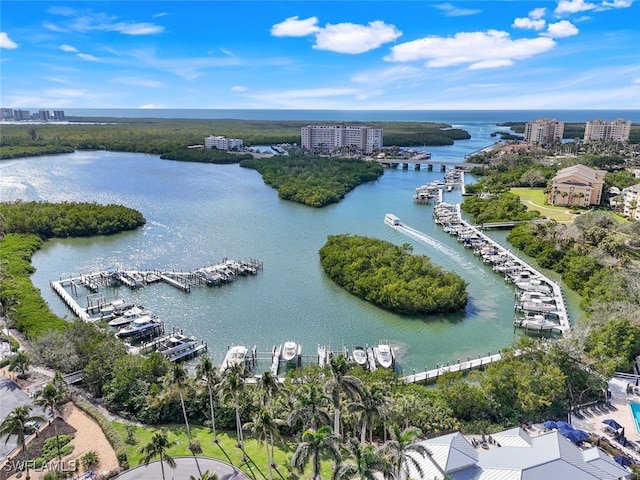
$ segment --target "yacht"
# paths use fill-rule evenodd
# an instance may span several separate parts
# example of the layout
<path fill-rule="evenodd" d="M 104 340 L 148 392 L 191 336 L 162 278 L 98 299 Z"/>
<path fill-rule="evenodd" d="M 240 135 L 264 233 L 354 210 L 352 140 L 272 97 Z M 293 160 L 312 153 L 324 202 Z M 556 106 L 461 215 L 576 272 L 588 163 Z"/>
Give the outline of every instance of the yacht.
<path fill-rule="evenodd" d="M 100 310 L 100 314 L 103 319 L 113 318 L 134 307 L 133 303 L 125 301 L 124 299 L 118 299 L 110 302 L 104 305 Z"/>
<path fill-rule="evenodd" d="M 394 364 L 394 357 L 393 352 L 388 343 L 380 343 L 374 347 L 374 353 L 376 361 L 380 367 L 385 368 L 392 368 Z"/>
<path fill-rule="evenodd" d="M 127 325 L 131 323 L 136 319 L 145 316 L 150 315 L 149 311 L 137 306 L 131 306 L 130 308 L 124 311 L 121 315 L 114 318 L 107 323 L 111 327 L 121 327 Z"/>
<path fill-rule="evenodd" d="M 204 344 L 198 345 L 197 340 L 193 337 L 187 336 L 180 333 L 175 333 L 170 336 L 163 339 L 158 344 L 156 350 L 163 355 L 170 361 L 177 361 L 195 356 L 206 348 Z"/>
<path fill-rule="evenodd" d="M 117 337 L 122 338 L 132 338 L 150 335 L 154 332 L 154 330 L 160 327 L 161 323 L 150 315 L 144 315 L 134 319 L 129 325 L 128 325 L 119 330 L 116 334 Z"/>

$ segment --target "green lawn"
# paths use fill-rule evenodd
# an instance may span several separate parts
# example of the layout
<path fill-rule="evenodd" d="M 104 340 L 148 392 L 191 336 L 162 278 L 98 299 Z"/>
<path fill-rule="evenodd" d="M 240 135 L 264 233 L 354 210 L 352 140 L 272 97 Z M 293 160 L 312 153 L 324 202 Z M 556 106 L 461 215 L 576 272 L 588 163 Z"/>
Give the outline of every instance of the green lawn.
<path fill-rule="evenodd" d="M 176 445 L 169 450 L 169 455 L 173 457 L 192 455 L 189 450 L 184 425 L 173 425 L 163 426 L 156 429 L 149 427 L 135 427 L 135 444 L 126 441 L 127 435 L 124 424 L 117 422 L 112 422 L 122 437 L 127 449 L 127 455 L 131 467 L 141 464 L 142 456 L 139 452 L 140 447 L 149 443 L 153 432 L 162 429 L 167 430 L 169 441 L 175 441 Z M 203 451 L 200 455 L 206 457 L 214 458 L 229 463 L 229 462 L 222 450 L 224 450 L 230 458 L 233 465 L 250 475 L 252 475 L 246 465 L 241 465 L 242 451 L 236 447 L 236 436 L 226 432 L 218 432 L 219 445 L 213 444 L 213 436 L 209 428 L 203 427 L 191 427 L 192 438 L 199 440 Z M 245 449 L 248 455 L 268 478 L 268 465 L 265 443 L 261 444 L 245 433 Z M 275 461 L 281 474 L 286 478 L 288 474 L 287 466 L 296 448 L 296 443 L 285 438 L 284 443 L 276 442 L 274 453 Z M 331 478 L 332 472 L 332 462 L 326 461 L 322 465 L 322 478 Z M 260 480 L 261 476 L 254 468 L 254 475 Z M 311 461 L 308 468 L 307 476 L 311 476 Z M 274 478 L 279 478 L 276 472 Z"/>
<path fill-rule="evenodd" d="M 571 222 L 576 215 L 569 213 L 568 207 L 556 207 L 549 205 L 545 205 L 545 197 L 544 188 L 526 188 L 520 187 L 518 188 L 511 188 L 510 191 L 519 196 L 523 204 L 530 210 L 535 210 L 540 212 L 542 216 L 561 222 Z"/>

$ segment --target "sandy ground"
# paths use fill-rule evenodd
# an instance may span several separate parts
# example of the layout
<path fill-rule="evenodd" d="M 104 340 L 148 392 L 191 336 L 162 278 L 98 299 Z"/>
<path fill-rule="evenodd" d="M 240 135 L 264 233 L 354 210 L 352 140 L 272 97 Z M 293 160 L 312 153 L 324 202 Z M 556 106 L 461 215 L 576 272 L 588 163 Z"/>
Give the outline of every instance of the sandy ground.
<path fill-rule="evenodd" d="M 78 464 L 78 472 L 75 477 L 81 477 L 84 472 L 80 460 L 83 455 L 92 450 L 98 452 L 100 464 L 92 470 L 98 474 L 106 473 L 119 467 L 115 453 L 100 427 L 93 419 L 69 402 L 64 407 L 63 417 L 66 422 L 75 428 L 77 432 L 72 442 L 74 446 L 73 452 L 62 460 L 64 465 L 69 465 L 72 460 Z M 12 379 L 26 392 L 35 387 L 43 385 L 51 379 L 53 375 L 44 369 L 30 368 L 29 377 L 24 380 L 18 379 L 14 372 L 10 372 L 5 368 L 4 373 L 7 377 Z M 34 480 L 43 478 L 46 472 L 38 473 L 31 472 L 31 478 Z M 23 340 L 19 334 L 12 330 L 12 335 L 23 345 Z M 15 474 L 10 480 L 18 479 Z"/>
<path fill-rule="evenodd" d="M 83 455 L 92 450 L 98 452 L 100 464 L 92 470 L 99 475 L 118 468 L 118 464 L 115 453 L 99 426 L 94 420 L 71 403 L 64 405 L 64 412 L 63 417 L 66 422 L 77 430 L 77 432 L 72 442 L 74 446 L 73 452 L 62 459 L 63 464 L 67 469 L 73 460 L 78 464 L 79 471 L 74 478 L 82 478 L 83 469 L 80 460 Z M 42 479 L 47 472 L 32 472 L 30 477 L 34 480 Z M 16 474 L 10 480 L 18 479 Z"/>

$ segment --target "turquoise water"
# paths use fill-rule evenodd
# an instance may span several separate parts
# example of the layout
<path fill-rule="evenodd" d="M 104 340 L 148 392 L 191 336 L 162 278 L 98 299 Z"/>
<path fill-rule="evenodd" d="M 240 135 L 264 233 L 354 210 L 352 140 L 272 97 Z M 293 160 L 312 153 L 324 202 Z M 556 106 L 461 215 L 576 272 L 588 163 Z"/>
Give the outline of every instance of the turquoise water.
<path fill-rule="evenodd" d="M 106 295 L 126 297 L 151 309 L 171 327 L 180 328 L 208 342 L 211 358 L 220 363 L 229 344 L 256 345 L 260 352 L 270 352 L 273 345 L 292 339 L 303 345 L 303 354 L 314 355 L 318 344 L 327 344 L 336 349 L 387 340 L 395 349 L 401 371 L 421 370 L 451 361 L 493 353 L 510 344 L 516 336 L 513 327 L 513 294 L 512 287 L 433 223 L 431 205 L 416 205 L 412 197 L 416 187 L 443 176 L 441 172 L 389 170 L 377 181 L 359 186 L 339 203 L 319 210 L 279 199 L 275 190 L 264 184 L 258 173 L 235 165 L 211 165 L 166 161 L 151 155 L 108 152 L 79 152 L 67 155 L 0 161 L 0 200 L 94 201 L 100 203 L 120 203 L 140 210 L 149 222 L 140 230 L 107 237 L 48 241 L 32 260 L 37 270 L 31 278 L 55 313 L 70 318 L 70 312 L 49 286 L 49 281 L 116 266 L 122 268 L 192 270 L 227 258 L 244 259 L 255 258 L 264 262 L 264 270 L 254 277 L 240 278 L 234 284 L 217 288 L 194 288 L 189 295 L 162 283 L 134 291 L 122 287 Z M 318 251 L 329 235 L 342 233 L 372 236 L 399 244 L 411 242 L 415 252 L 428 255 L 434 262 L 462 275 L 469 283 L 469 303 L 464 312 L 426 317 L 395 315 L 353 297 L 324 276 L 319 264 Z M 494 126 L 485 123 L 466 125 L 474 139 L 432 149 L 434 159 L 457 158 L 491 143 Z M 406 224 L 431 236 L 437 247 L 419 243 L 384 225 L 384 214 L 393 212 Z M 444 198 L 449 202 L 461 201 L 456 190 Z"/>
<path fill-rule="evenodd" d="M 630 402 L 629 405 L 635 424 L 637 433 L 640 434 L 640 403 Z"/>

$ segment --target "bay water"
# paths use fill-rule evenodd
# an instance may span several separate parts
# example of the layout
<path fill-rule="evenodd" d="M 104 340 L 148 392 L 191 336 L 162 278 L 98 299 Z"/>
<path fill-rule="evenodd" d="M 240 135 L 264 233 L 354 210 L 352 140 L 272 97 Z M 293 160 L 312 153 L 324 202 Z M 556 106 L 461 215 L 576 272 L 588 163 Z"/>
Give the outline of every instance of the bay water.
<path fill-rule="evenodd" d="M 216 263 L 224 258 L 262 261 L 265 268 L 255 276 L 239 277 L 233 284 L 216 287 L 195 287 L 188 294 L 163 283 L 132 290 L 122 286 L 104 293 L 111 298 L 121 297 L 147 307 L 165 321 L 167 328 L 178 328 L 207 342 L 213 362 L 220 363 L 229 345 L 242 344 L 269 353 L 273 346 L 292 339 L 302 345 L 303 355 L 315 356 L 318 343 L 329 345 L 334 351 L 386 341 L 395 349 L 400 372 L 406 373 L 497 351 L 514 341 L 514 288 L 433 223 L 432 206 L 415 204 L 412 197 L 416 187 L 444 176 L 440 171 L 390 169 L 377 181 L 358 186 L 339 203 L 320 210 L 280 199 L 256 171 L 233 165 L 215 165 L 167 161 L 151 155 L 84 150 L 73 154 L 0 161 L 0 200 L 84 201 L 121 204 L 140 210 L 148 221 L 140 230 L 102 237 L 48 240 L 33 258 L 33 281 L 55 314 L 70 318 L 71 313 L 49 286 L 50 281 L 109 268 L 136 269 L 191 270 Z M 423 316 L 399 315 L 380 309 L 347 293 L 323 274 L 317 253 L 330 235 L 344 233 L 376 237 L 398 244 L 411 243 L 415 253 L 428 255 L 434 263 L 460 274 L 468 282 L 469 302 L 463 313 Z M 499 129 L 491 122 L 460 123 L 473 137 L 446 147 L 428 147 L 435 161 L 464 161 L 464 156 L 496 141 L 489 133 Z M 429 235 L 434 240 L 428 244 L 418 242 L 384 225 L 384 214 L 395 213 L 403 223 Z M 458 190 L 444 194 L 448 203 L 462 201 Z"/>

